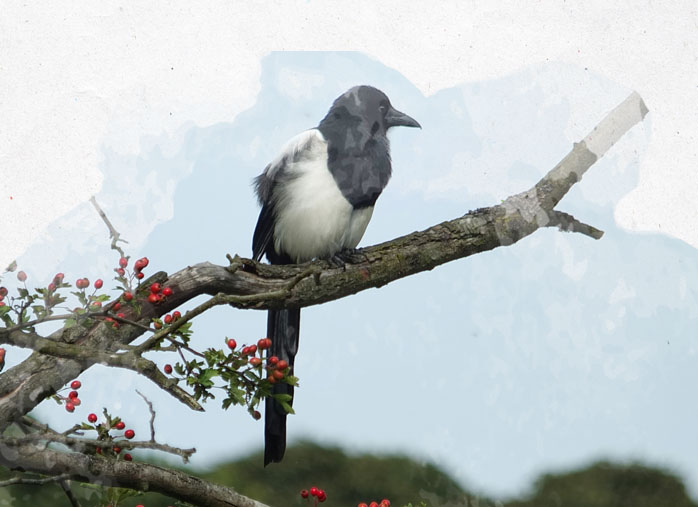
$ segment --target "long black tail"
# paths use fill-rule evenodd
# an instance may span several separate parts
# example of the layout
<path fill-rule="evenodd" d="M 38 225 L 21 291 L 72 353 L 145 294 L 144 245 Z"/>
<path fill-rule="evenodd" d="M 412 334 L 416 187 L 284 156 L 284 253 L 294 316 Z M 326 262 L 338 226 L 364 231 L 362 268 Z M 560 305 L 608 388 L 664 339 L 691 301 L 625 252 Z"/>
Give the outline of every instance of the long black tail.
<path fill-rule="evenodd" d="M 268 311 L 268 322 L 267 326 L 268 336 L 272 341 L 270 355 L 275 355 L 281 360 L 286 360 L 290 366 L 290 373 L 293 374 L 294 361 L 298 348 L 299 340 L 300 308 L 296 309 L 272 310 Z M 282 405 L 272 398 L 267 398 L 265 409 L 265 445 L 264 462 L 265 466 L 271 462 L 280 462 L 284 455 L 286 447 L 286 422 L 287 414 Z M 281 393 L 293 396 L 294 388 L 284 382 L 279 382 L 273 386 L 273 394 Z"/>

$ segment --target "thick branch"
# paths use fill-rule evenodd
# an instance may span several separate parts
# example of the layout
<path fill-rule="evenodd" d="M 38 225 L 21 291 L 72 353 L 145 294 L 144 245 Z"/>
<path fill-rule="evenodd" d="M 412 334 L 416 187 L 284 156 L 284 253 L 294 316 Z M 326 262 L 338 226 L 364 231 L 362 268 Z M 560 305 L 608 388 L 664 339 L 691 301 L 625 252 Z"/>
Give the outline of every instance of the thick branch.
<path fill-rule="evenodd" d="M 24 443 L 16 446 L 3 445 L 0 449 L 0 464 L 15 469 L 53 476 L 58 475 L 64 478 L 106 486 L 130 488 L 140 491 L 155 491 L 203 507 L 268 507 L 263 504 L 240 494 L 230 489 L 181 472 L 151 465 L 82 454 L 60 452 Z"/>

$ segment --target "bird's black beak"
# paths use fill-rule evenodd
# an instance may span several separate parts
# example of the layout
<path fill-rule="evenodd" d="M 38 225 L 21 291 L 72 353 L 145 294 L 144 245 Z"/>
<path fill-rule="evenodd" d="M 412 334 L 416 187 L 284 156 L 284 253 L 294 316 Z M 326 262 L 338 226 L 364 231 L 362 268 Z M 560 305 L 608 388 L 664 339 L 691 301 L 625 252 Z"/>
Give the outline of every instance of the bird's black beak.
<path fill-rule="evenodd" d="M 387 128 L 398 126 L 417 127 L 421 129 L 421 125 L 415 120 L 409 116 L 397 110 L 391 107 L 386 114 L 385 119 Z"/>

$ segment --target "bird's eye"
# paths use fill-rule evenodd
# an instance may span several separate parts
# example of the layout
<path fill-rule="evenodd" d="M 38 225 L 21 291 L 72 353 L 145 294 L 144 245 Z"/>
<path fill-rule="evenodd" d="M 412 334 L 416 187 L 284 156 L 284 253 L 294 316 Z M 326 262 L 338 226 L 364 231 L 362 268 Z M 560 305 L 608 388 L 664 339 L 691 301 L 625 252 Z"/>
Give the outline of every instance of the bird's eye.
<path fill-rule="evenodd" d="M 387 111 L 387 106 L 385 105 L 380 105 L 379 108 L 379 112 L 380 110 L 381 114 L 385 115 Z"/>

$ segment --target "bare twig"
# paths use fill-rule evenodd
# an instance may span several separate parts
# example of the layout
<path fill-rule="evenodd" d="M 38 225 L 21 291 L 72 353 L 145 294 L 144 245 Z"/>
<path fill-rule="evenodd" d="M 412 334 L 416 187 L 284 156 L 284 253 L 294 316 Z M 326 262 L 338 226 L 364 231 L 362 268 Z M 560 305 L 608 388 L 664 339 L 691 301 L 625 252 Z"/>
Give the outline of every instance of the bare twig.
<path fill-rule="evenodd" d="M 154 410 L 153 405 L 140 391 L 136 390 L 137 394 L 142 397 L 148 406 L 151 416 L 150 420 L 151 442 L 155 442 L 155 434 L 154 423 L 156 415 Z"/>
<path fill-rule="evenodd" d="M 56 482 L 60 482 L 70 478 L 70 474 L 63 474 L 55 476 L 49 477 L 33 478 L 18 476 L 2 481 L 0 481 L 0 487 L 5 487 L 19 484 L 26 485 L 44 485 L 50 483 Z"/>
<path fill-rule="evenodd" d="M 111 248 L 115 250 L 119 253 L 122 258 L 126 256 L 123 250 L 118 246 L 118 242 L 128 243 L 128 241 L 120 238 L 120 234 L 113 226 L 104 212 L 98 204 L 95 197 L 93 195 L 90 200 L 100 216 L 102 218 L 109 230 L 111 240 Z"/>

